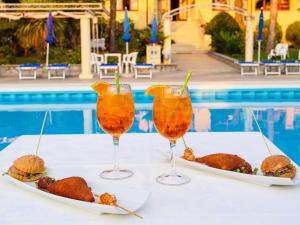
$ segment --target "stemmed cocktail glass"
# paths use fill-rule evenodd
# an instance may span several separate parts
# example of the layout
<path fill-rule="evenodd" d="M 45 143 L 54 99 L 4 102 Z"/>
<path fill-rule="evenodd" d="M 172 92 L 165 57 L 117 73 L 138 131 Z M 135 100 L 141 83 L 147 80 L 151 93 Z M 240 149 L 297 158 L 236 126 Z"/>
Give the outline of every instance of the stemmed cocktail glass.
<path fill-rule="evenodd" d="M 124 179 L 129 177 L 133 175 L 132 171 L 125 169 L 120 169 L 117 160 L 117 154 L 119 147 L 119 139 L 121 135 L 129 130 L 133 123 L 134 119 L 134 102 L 133 97 L 131 93 L 131 89 L 130 85 L 124 84 L 116 85 L 112 85 L 102 82 L 102 86 L 100 91 L 97 91 L 97 87 L 93 88 L 100 94 L 98 96 L 96 113 L 99 125 L 105 132 L 109 134 L 113 137 L 114 153 L 114 165 L 112 169 L 101 172 L 100 176 L 105 179 L 109 179 L 113 180 L 118 179 Z"/>
<path fill-rule="evenodd" d="M 161 175 L 156 179 L 158 183 L 169 185 L 179 185 L 188 183 L 191 180 L 188 176 L 177 173 L 175 167 L 175 162 L 174 153 L 176 145 L 176 140 L 182 137 L 188 130 L 190 126 L 192 119 L 192 106 L 189 94 L 188 88 L 180 86 L 160 86 L 156 87 L 157 91 L 153 91 L 154 98 L 153 109 L 153 118 L 155 126 L 159 133 L 163 136 L 168 139 L 170 143 L 171 157 L 171 169 L 169 173 Z"/>

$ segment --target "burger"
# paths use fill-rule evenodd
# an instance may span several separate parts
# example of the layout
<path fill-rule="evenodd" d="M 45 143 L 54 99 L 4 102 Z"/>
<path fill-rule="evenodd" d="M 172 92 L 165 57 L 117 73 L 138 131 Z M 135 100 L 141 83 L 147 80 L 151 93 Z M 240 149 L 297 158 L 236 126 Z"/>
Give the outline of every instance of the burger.
<path fill-rule="evenodd" d="M 10 176 L 21 181 L 28 182 L 32 182 L 37 180 L 40 179 L 45 171 L 44 160 L 39 157 L 35 155 L 25 155 L 15 160 L 12 166 L 9 168 L 8 173 Z"/>
<path fill-rule="evenodd" d="M 283 177 L 288 178 L 294 178 L 296 174 L 296 168 L 291 162 L 289 158 L 283 155 L 273 155 L 268 157 L 262 162 L 261 169 L 262 171 L 265 176 Z"/>

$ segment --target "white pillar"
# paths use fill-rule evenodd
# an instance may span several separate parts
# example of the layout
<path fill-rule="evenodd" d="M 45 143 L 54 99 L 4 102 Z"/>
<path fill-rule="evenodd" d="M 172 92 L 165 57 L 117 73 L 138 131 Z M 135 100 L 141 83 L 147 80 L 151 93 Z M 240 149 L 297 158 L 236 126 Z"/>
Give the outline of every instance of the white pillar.
<path fill-rule="evenodd" d="M 172 22 L 171 17 L 164 19 L 164 25 L 163 29 L 165 37 L 166 37 L 164 41 L 163 51 L 164 59 L 164 64 L 170 64 L 171 62 L 171 56 L 172 52 L 171 45 L 171 28 Z"/>
<path fill-rule="evenodd" d="M 253 61 L 253 57 L 254 39 L 254 34 L 253 27 L 254 17 L 252 16 L 248 16 L 246 17 L 245 18 L 246 22 L 246 26 L 245 43 L 245 61 Z"/>
<path fill-rule="evenodd" d="M 89 134 L 93 133 L 93 121 L 92 110 L 83 110 L 84 130 L 84 134 Z"/>
<path fill-rule="evenodd" d="M 90 58 L 91 56 L 91 40 L 90 21 L 90 17 L 88 16 L 83 16 L 80 18 L 81 40 L 81 73 L 79 76 L 80 79 L 91 79 L 93 78 L 93 74 L 91 72 Z"/>

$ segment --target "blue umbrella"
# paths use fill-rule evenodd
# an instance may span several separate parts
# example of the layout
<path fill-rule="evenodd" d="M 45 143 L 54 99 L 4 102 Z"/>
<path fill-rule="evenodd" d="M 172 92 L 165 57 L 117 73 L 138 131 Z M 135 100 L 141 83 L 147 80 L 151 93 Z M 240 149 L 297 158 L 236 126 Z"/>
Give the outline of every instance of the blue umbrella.
<path fill-rule="evenodd" d="M 128 54 L 128 42 L 130 42 L 131 38 L 129 31 L 130 33 L 130 22 L 129 20 L 127 7 L 125 7 L 125 11 L 123 28 L 124 32 L 123 38 L 122 38 L 123 40 L 126 44 L 126 54 Z"/>
<path fill-rule="evenodd" d="M 264 18 L 263 7 L 261 7 L 260 12 L 259 22 L 258 29 L 258 38 L 257 36 L 258 44 L 258 62 L 260 62 L 260 56 L 261 46 L 261 42 L 263 38 L 263 34 Z"/>
<path fill-rule="evenodd" d="M 47 46 L 46 61 L 46 66 L 48 66 L 49 58 L 49 46 L 50 44 L 54 44 L 56 40 L 54 34 L 53 21 L 53 17 L 51 12 L 50 11 L 47 19 L 46 27 L 47 29 L 47 33 L 45 41 L 47 42 Z"/>
<path fill-rule="evenodd" d="M 156 16 L 154 16 L 152 22 L 152 32 L 151 43 L 156 43 L 157 41 L 157 21 Z"/>

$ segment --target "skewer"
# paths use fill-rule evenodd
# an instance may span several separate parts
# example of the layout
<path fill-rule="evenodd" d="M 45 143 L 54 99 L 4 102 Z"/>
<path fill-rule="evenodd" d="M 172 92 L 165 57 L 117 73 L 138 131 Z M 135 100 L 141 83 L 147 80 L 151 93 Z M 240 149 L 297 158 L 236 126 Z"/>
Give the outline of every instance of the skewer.
<path fill-rule="evenodd" d="M 44 116 L 44 117 L 40 133 L 37 146 L 36 151 L 36 155 L 38 155 L 38 152 L 42 136 L 46 120 L 48 112 L 49 111 L 47 111 Z"/>
<path fill-rule="evenodd" d="M 134 212 L 129 210 L 118 204 L 115 204 L 115 206 L 125 211 L 131 215 L 135 216 L 141 219 L 143 219 L 143 217 L 139 215 Z"/>
<path fill-rule="evenodd" d="M 113 206 L 117 207 L 125 211 L 129 214 L 133 216 L 135 216 L 141 219 L 143 219 L 143 217 L 132 211 L 120 205 L 115 202 L 114 204 L 113 202 Z M 95 195 L 97 198 L 101 196 L 96 194 Z M 110 205 L 108 204 L 103 204 L 106 205 Z"/>
<path fill-rule="evenodd" d="M 188 147 L 184 138 L 183 136 L 182 138 L 183 142 L 186 149 L 188 148 Z"/>
<path fill-rule="evenodd" d="M 262 139 L 264 143 L 267 148 L 268 151 L 270 155 L 274 155 L 273 154 L 268 145 L 265 137 L 262 132 L 261 128 L 252 110 L 248 108 L 248 109 L 252 115 L 253 118 L 258 128 L 261 135 Z"/>

